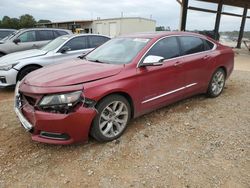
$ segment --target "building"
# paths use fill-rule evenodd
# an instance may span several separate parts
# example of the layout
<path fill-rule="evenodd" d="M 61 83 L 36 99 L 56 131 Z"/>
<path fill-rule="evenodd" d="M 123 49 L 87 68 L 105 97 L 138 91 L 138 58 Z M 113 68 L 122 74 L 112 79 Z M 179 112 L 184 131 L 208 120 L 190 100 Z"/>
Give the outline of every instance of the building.
<path fill-rule="evenodd" d="M 95 20 L 77 20 L 73 21 L 59 22 L 47 23 L 37 24 L 37 27 L 59 28 L 69 29 L 75 31 L 81 31 L 81 33 L 93 33 L 107 35 L 113 37 L 124 34 L 128 34 L 138 32 L 148 32 L 155 31 L 156 25 L 156 21 L 151 19 L 144 18 L 138 17 L 122 17 L 118 18 L 102 19 L 99 18 Z"/>

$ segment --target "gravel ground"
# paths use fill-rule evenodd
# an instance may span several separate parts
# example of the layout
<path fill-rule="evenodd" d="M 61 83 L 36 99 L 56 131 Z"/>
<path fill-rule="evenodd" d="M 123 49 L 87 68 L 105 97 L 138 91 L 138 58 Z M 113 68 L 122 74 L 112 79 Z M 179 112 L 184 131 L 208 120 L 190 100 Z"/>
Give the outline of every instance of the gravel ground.
<path fill-rule="evenodd" d="M 67 146 L 56 146 L 32 142 L 30 136 L 20 125 L 13 111 L 12 99 L 13 91 L 3 91 L 0 96 L 0 187 L 119 187 L 184 187 L 188 188 L 197 187 L 225 187 L 250 188 L 250 182 L 250 72 L 236 70 L 226 84 L 226 88 L 221 96 L 215 99 L 209 99 L 202 95 L 191 98 L 169 106 L 143 116 L 132 121 L 125 133 L 120 139 L 109 143 L 101 144 L 91 139 L 89 143 Z"/>

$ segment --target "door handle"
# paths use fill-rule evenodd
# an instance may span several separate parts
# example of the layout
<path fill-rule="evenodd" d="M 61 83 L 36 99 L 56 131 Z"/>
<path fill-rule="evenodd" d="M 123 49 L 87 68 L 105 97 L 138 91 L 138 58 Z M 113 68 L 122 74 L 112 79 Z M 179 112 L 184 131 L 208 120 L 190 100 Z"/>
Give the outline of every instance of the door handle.
<path fill-rule="evenodd" d="M 208 55 L 206 55 L 202 58 L 205 60 L 209 59 L 211 57 Z"/>
<path fill-rule="evenodd" d="M 181 66 L 181 63 L 178 61 L 174 63 L 174 66 L 177 67 Z"/>

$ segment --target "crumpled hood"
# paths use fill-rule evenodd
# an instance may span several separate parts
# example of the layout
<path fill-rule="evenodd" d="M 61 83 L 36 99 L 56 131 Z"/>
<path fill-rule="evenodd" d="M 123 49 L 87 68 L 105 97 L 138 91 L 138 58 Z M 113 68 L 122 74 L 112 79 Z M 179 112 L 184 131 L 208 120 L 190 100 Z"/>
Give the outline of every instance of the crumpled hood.
<path fill-rule="evenodd" d="M 116 65 L 101 63 L 90 62 L 85 60 L 79 60 L 73 60 L 69 62 L 63 63 L 56 65 L 48 66 L 37 70 L 31 73 L 25 78 L 24 83 L 28 85 L 40 87 L 54 87 L 67 86 L 79 84 L 93 81 L 113 76 L 119 73 L 122 69 L 124 65 Z"/>
<path fill-rule="evenodd" d="M 33 57 L 42 56 L 48 53 L 46 52 L 48 51 L 39 50 L 41 49 L 31 49 L 33 50 L 28 50 L 19 52 L 11 53 L 0 58 L 0 66 L 10 65 L 14 64 L 23 59 L 31 58 Z"/>

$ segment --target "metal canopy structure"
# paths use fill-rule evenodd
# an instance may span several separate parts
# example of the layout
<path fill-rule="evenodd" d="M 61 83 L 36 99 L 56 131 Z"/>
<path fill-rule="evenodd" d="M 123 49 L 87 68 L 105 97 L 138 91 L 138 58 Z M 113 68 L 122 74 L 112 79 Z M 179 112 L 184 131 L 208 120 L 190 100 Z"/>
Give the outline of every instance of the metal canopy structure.
<path fill-rule="evenodd" d="M 250 18 L 250 16 L 247 16 L 247 12 L 250 7 L 250 0 L 196 0 L 198 1 L 212 3 L 216 3 L 217 5 L 217 10 L 213 10 L 196 7 L 189 6 L 189 0 L 177 0 L 181 5 L 182 9 L 181 16 L 181 23 L 180 28 L 181 32 L 186 30 L 186 26 L 187 16 L 188 10 L 203 11 L 201 12 L 215 13 L 216 15 L 215 25 L 214 27 L 215 37 L 218 41 L 219 37 L 219 28 L 221 19 L 221 15 L 227 15 L 229 16 L 242 17 L 240 30 L 237 44 L 236 48 L 241 48 L 242 39 L 244 34 L 244 31 L 246 20 Z M 223 5 L 227 5 L 232 6 L 239 7 L 244 9 L 242 15 L 228 12 L 222 12 Z"/>

